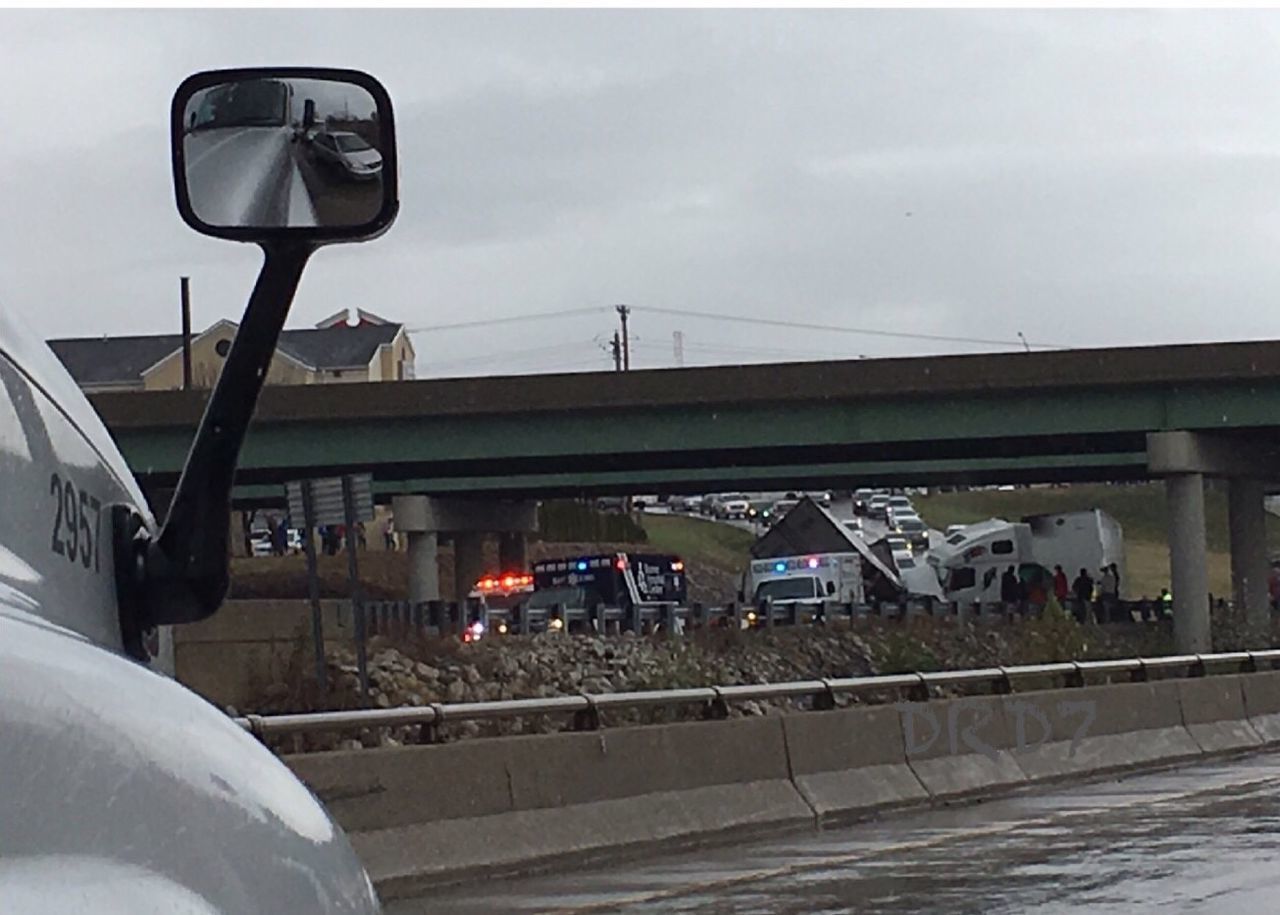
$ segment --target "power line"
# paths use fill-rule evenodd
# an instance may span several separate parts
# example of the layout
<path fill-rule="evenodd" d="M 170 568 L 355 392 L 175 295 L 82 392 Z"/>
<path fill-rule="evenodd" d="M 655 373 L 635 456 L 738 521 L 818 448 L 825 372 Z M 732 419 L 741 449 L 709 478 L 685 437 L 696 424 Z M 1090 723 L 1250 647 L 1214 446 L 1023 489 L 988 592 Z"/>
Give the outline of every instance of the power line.
<path fill-rule="evenodd" d="M 502 365 L 495 371 L 486 370 L 480 375 L 473 375 L 467 368 L 455 368 L 436 374 L 426 373 L 423 378 L 468 377 L 491 377 L 495 375 L 556 374 L 583 367 L 590 367 L 597 371 L 606 368 L 602 354 L 590 358 L 565 361 L 560 359 L 550 366 L 540 365 Z"/>
<path fill-rule="evenodd" d="M 1019 346 L 1024 344 L 1029 348 L 1056 349 L 1067 348 L 1057 344 L 1039 343 L 1011 340 L 998 340 L 944 335 L 817 324 L 787 320 L 747 317 L 657 306 L 635 305 L 632 310 L 668 315 L 781 328 L 867 335 L 883 337 L 998 346 Z"/>
<path fill-rule="evenodd" d="M 860 359 L 869 358 L 866 354 L 860 353 L 836 352 L 821 350 L 791 349 L 786 348 L 741 346 L 690 341 L 685 340 L 682 345 L 682 349 L 715 354 L 739 354 L 807 357 L 817 359 Z M 633 346 L 641 346 L 646 349 L 665 350 L 665 344 L 638 343 L 633 341 Z"/>
<path fill-rule="evenodd" d="M 447 324 L 415 326 L 405 328 L 409 332 L 430 332 L 450 330 L 481 328 L 520 322 L 532 321 L 602 312 L 608 309 L 608 306 L 590 306 L 585 307 L 546 312 Z"/>
<path fill-rule="evenodd" d="M 565 341 L 540 347 L 526 347 L 502 351 L 478 351 L 462 357 L 433 362 L 428 359 L 427 364 L 433 368 L 472 364 L 473 363 L 491 362 L 498 359 L 523 359 L 540 354 L 548 354 L 560 351 L 577 351 L 595 341 Z"/>

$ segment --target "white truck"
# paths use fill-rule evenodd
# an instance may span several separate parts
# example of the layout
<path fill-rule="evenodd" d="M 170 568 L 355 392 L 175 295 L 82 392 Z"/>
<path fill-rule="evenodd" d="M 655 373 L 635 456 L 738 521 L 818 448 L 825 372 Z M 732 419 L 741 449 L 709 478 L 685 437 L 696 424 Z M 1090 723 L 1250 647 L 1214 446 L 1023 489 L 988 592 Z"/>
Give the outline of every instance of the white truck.
<path fill-rule="evenodd" d="M 1061 565 L 1070 582 L 1084 569 L 1096 580 L 1102 567 L 1115 563 L 1123 579 L 1125 572 L 1122 527 L 1114 518 L 1098 509 L 1064 513 L 1028 516 L 1017 522 L 993 519 L 968 526 L 951 534 L 929 557 L 947 600 L 962 603 L 1001 601 L 1001 574 L 1012 565 L 1025 579 L 1028 567 L 1041 567 L 1051 575 L 1055 565 Z"/>

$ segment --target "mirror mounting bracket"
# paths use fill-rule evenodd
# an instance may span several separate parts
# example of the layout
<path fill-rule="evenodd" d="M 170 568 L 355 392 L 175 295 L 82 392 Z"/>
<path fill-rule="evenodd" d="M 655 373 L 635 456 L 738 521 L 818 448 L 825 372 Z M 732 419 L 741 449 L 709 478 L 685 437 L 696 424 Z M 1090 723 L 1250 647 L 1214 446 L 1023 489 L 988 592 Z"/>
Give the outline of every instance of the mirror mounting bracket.
<path fill-rule="evenodd" d="M 154 539 L 137 530 L 120 530 L 128 522 L 123 517 L 116 522 L 118 538 L 117 567 L 122 623 L 126 636 L 160 625 L 195 622 L 213 615 L 224 599 L 229 586 L 229 535 L 232 490 L 237 459 L 305 264 L 318 245 L 307 240 L 276 238 L 261 243 L 266 257 L 215 388 L 205 409 L 164 522 Z"/>

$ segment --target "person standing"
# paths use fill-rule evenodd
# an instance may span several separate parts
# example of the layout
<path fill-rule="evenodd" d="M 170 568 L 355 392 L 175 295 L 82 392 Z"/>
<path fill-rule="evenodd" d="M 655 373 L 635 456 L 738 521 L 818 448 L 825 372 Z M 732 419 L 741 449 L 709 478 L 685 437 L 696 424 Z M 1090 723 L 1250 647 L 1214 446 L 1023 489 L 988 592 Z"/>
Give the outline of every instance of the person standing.
<path fill-rule="evenodd" d="M 1092 598 L 1094 583 L 1092 579 L 1088 574 L 1086 569 L 1081 568 L 1079 574 L 1073 583 L 1072 588 L 1076 602 L 1076 616 L 1078 621 L 1082 623 L 1086 620 Z"/>
<path fill-rule="evenodd" d="M 1099 587 L 1100 607 L 1099 618 L 1104 621 L 1111 622 L 1115 614 L 1117 598 L 1117 578 L 1113 571 L 1114 566 L 1104 566 L 1100 571 Z"/>
<path fill-rule="evenodd" d="M 1053 579 L 1053 592 L 1059 604 L 1064 606 L 1069 593 L 1069 586 L 1067 577 L 1061 565 L 1055 565 Z"/>
<path fill-rule="evenodd" d="M 1021 586 L 1014 567 L 1010 565 L 1001 577 L 1001 600 L 1007 610 L 1017 605 L 1021 597 Z"/>

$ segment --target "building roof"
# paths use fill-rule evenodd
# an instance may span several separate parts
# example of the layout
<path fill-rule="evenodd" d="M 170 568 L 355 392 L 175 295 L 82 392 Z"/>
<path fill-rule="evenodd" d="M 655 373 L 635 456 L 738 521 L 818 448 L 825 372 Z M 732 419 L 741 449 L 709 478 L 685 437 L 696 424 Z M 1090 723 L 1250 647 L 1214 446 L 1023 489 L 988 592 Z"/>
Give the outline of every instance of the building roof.
<path fill-rule="evenodd" d="M 373 358 L 379 346 L 391 343 L 402 329 L 400 324 L 361 324 L 355 325 L 338 325 L 326 328 L 313 328 L 282 331 L 279 347 L 304 363 L 318 369 L 338 369 L 367 365 Z"/>
<path fill-rule="evenodd" d="M 158 335 L 57 339 L 48 341 L 49 346 L 79 385 L 127 384 L 140 381 L 142 372 L 181 347 L 181 335 Z"/>
<path fill-rule="evenodd" d="M 54 339 L 47 343 L 80 386 L 139 383 L 143 372 L 180 350 L 182 343 L 180 334 Z M 402 329 L 399 323 L 378 324 L 363 323 L 358 325 L 338 324 L 323 328 L 288 329 L 282 332 L 278 349 L 315 370 L 333 370 L 367 366 L 371 362 L 380 346 L 391 343 Z"/>

